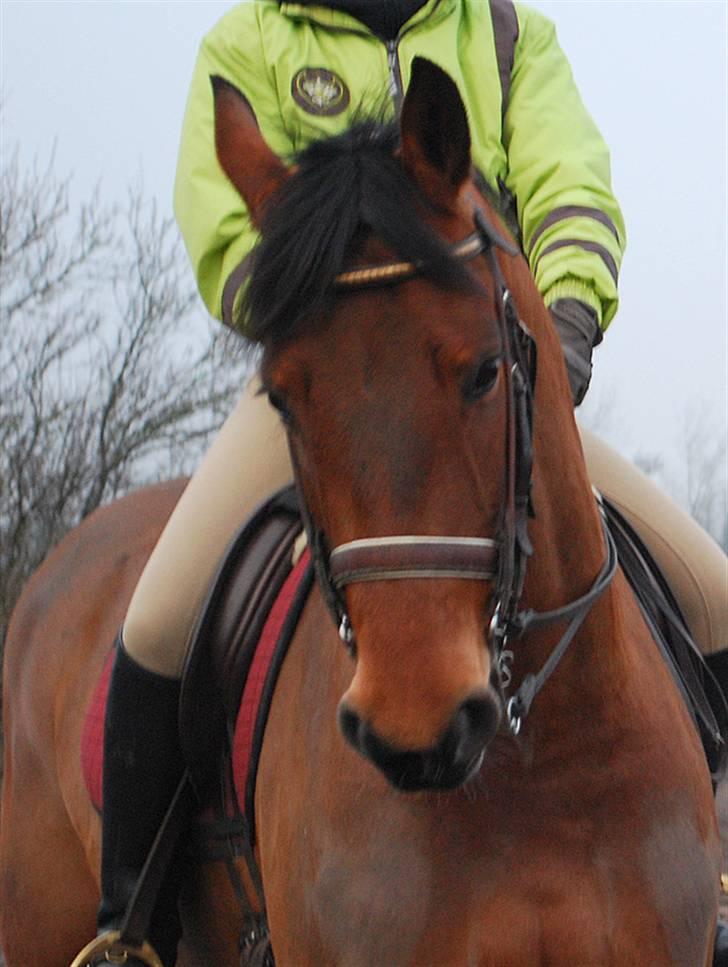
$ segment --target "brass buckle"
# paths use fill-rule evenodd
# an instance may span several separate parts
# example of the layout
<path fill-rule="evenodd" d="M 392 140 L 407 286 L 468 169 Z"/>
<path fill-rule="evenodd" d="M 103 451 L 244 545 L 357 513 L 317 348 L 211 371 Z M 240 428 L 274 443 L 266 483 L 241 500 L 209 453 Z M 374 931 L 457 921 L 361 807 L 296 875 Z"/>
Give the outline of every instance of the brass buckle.
<path fill-rule="evenodd" d="M 158 955 L 152 946 L 146 940 L 141 947 L 120 943 L 121 932 L 117 930 L 107 932 L 96 938 L 82 949 L 70 965 L 70 967 L 91 967 L 104 963 L 123 965 L 132 956 L 142 961 L 148 967 L 164 967 Z"/>

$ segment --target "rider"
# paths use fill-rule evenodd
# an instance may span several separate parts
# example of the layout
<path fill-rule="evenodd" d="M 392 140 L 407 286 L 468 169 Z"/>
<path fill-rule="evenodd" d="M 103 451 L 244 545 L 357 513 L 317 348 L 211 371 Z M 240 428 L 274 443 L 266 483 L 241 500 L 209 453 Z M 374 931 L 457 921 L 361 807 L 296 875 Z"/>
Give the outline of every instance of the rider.
<path fill-rule="evenodd" d="M 296 3 L 255 0 L 234 7 L 203 40 L 190 91 L 182 137 L 175 192 L 176 212 L 203 297 L 212 314 L 245 332 L 245 320 L 236 317 L 236 298 L 245 279 L 246 259 L 257 239 L 243 203 L 222 172 L 215 156 L 211 75 L 220 75 L 245 94 L 269 147 L 286 158 L 315 138 L 340 132 L 362 108 L 378 111 L 386 91 L 389 113 L 396 114 L 416 54 L 435 60 L 455 79 L 469 113 L 474 164 L 485 187 L 500 197 L 560 336 L 575 405 L 581 402 L 590 381 L 592 351 L 617 310 L 617 278 L 626 236 L 622 216 L 611 189 L 608 150 L 582 103 L 551 23 L 541 14 L 507 0 L 300 0 Z M 267 401 L 249 388 L 220 432 L 173 513 L 135 591 L 119 640 L 107 707 L 104 765 L 101 932 L 118 927 L 153 837 L 183 769 L 176 732 L 179 683 L 189 632 L 218 560 L 241 520 L 266 496 L 292 478 L 283 432 Z M 589 434 L 583 436 L 591 477 L 630 517 L 671 577 L 696 638 L 725 680 L 725 560 L 711 540 L 644 477 Z M 149 937 L 166 966 L 174 963 L 178 934 L 175 885 L 165 885 Z"/>

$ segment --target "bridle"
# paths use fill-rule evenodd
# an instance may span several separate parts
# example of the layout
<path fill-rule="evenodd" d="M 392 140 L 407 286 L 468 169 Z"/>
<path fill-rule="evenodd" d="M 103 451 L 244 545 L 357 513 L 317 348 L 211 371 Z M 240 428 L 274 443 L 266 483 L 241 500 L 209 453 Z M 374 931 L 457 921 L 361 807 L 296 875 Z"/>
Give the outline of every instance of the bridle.
<path fill-rule="evenodd" d="M 592 606 L 609 584 L 617 568 L 616 547 L 601 516 L 607 551 L 605 562 L 588 592 L 563 606 L 545 613 L 520 608 L 528 558 L 534 553 L 528 534 L 528 519 L 534 515 L 531 497 L 533 450 L 533 404 L 536 375 L 536 343 L 519 316 L 499 265 L 496 248 L 515 256 L 518 250 L 495 230 L 476 205 L 474 216 L 475 231 L 451 247 L 451 255 L 462 261 L 482 255 L 487 259 L 494 284 L 503 356 L 502 368 L 506 399 L 505 481 L 497 538 L 408 535 L 358 539 L 329 549 L 325 536 L 304 507 L 303 513 L 318 581 L 344 643 L 353 654 L 357 645 L 343 595 L 346 586 L 359 582 L 421 578 L 447 578 L 494 581 L 493 610 L 488 629 L 488 637 L 494 656 L 500 690 L 511 731 L 517 735 L 534 699 L 554 671 Z M 534 628 L 568 620 L 567 629 L 538 673 L 527 673 L 513 694 L 508 696 L 514 654 L 509 645 Z M 337 276 L 334 287 L 341 291 L 396 284 L 420 274 L 426 266 L 404 261 L 354 268 Z"/>

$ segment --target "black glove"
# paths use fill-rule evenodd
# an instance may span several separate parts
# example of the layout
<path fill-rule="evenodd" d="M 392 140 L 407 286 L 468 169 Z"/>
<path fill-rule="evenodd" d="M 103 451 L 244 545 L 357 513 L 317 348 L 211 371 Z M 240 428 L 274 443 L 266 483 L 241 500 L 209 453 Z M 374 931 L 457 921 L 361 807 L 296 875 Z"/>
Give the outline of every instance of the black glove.
<path fill-rule="evenodd" d="M 582 401 L 586 393 L 590 382 L 592 370 L 592 349 L 602 341 L 602 335 L 594 309 L 579 300 L 572 298 L 557 299 L 549 308 L 552 318 L 558 333 L 565 360 L 574 406 L 578 406 Z"/>

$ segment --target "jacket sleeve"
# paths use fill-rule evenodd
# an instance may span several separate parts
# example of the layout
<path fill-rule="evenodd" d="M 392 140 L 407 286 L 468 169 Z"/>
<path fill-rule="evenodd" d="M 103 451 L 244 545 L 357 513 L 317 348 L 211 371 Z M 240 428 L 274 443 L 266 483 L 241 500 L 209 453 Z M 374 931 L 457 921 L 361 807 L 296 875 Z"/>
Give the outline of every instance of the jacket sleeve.
<path fill-rule="evenodd" d="M 255 9 L 257 5 L 245 3 L 233 8 L 202 41 L 193 75 L 183 124 L 174 191 L 174 210 L 197 280 L 200 293 L 210 312 L 219 319 L 223 319 L 223 296 L 228 305 L 234 296 L 239 268 L 257 241 L 258 235 L 249 218 L 246 207 L 220 167 L 215 152 L 213 97 L 210 76 L 219 75 L 239 89 L 252 107 L 264 138 L 271 149 L 283 158 L 291 152 L 291 145 L 282 125 L 276 89 L 263 55 Z M 232 321 L 227 311 L 224 322 Z"/>
<path fill-rule="evenodd" d="M 594 308 L 602 329 L 606 328 L 618 309 L 617 281 L 625 240 L 625 230 L 620 208 L 612 192 L 608 149 L 582 102 L 567 61 L 558 44 L 553 24 L 538 12 L 517 4 L 519 34 L 515 52 L 510 94 L 503 135 L 509 163 L 506 185 L 516 197 L 523 242 L 537 285 L 548 306 L 560 298 L 576 298 Z"/>

